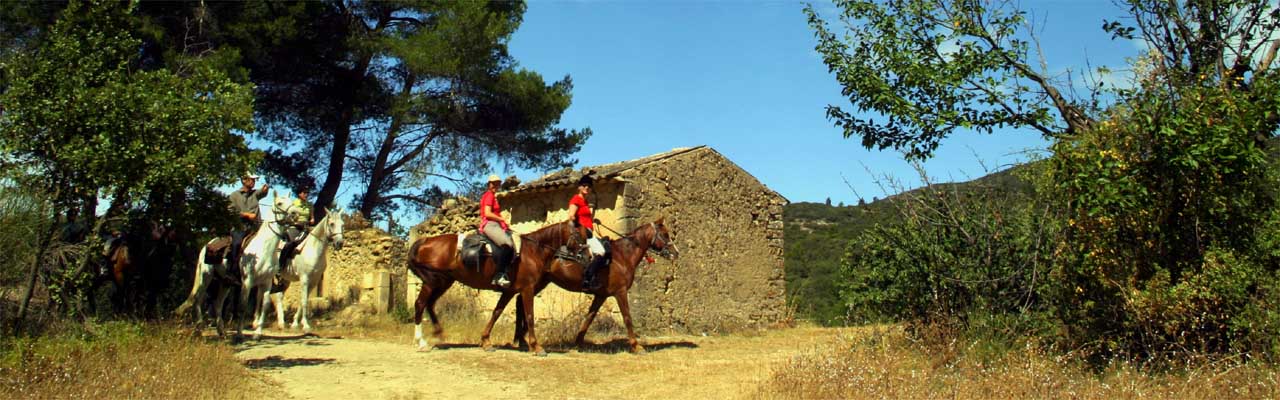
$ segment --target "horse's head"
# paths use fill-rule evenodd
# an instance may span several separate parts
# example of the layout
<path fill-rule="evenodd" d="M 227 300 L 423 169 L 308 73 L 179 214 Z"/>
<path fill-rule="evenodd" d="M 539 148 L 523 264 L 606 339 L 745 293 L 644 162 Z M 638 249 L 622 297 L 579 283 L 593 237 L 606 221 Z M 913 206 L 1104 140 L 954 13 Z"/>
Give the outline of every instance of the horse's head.
<path fill-rule="evenodd" d="M 325 219 L 321 222 L 326 225 L 327 235 L 327 240 L 329 240 L 336 250 L 341 250 L 344 242 L 343 233 L 343 222 L 344 210 L 340 207 L 336 208 L 328 208 Z"/>
<path fill-rule="evenodd" d="M 652 236 L 648 247 L 656 251 L 665 258 L 673 260 L 679 257 L 679 252 L 671 238 L 671 233 L 664 222 L 664 218 L 660 218 L 648 226 L 652 229 Z"/>
<path fill-rule="evenodd" d="M 293 204 L 292 199 L 287 196 L 278 196 L 277 192 L 273 190 L 272 193 L 273 198 L 272 205 L 273 203 L 272 210 L 275 220 L 280 221 L 285 214 L 286 215 Z"/>

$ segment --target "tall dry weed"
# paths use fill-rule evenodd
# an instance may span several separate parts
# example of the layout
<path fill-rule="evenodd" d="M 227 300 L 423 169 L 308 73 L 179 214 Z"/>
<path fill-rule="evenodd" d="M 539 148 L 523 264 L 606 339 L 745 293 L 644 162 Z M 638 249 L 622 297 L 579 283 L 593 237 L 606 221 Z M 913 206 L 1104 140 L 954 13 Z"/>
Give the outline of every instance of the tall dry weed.
<path fill-rule="evenodd" d="M 108 324 L 71 329 L 61 334 L 37 338 L 7 339 L 0 347 L 0 398 L 19 399 L 114 399 L 118 398 L 175 399 L 239 399 L 260 398 L 266 390 L 267 384 L 256 378 L 234 357 L 234 349 L 227 344 L 196 337 L 167 325 L 143 326 L 135 322 L 114 322 Z"/>
<path fill-rule="evenodd" d="M 982 351 L 983 343 L 957 340 L 949 343 L 923 343 L 907 339 L 900 329 L 879 328 L 840 338 L 829 344 L 793 358 L 774 370 L 757 395 L 762 398 L 796 399 L 873 398 L 991 398 L 1010 399 L 1033 398 L 1110 399 L 1161 398 L 1194 399 L 1249 398 L 1280 398 L 1280 370 L 1273 366 L 1234 359 L 1202 360 L 1187 363 L 1171 370 L 1151 371 L 1131 363 L 1116 362 L 1101 370 L 1093 369 L 1073 355 L 1049 351 L 1030 343 L 998 353 Z"/>

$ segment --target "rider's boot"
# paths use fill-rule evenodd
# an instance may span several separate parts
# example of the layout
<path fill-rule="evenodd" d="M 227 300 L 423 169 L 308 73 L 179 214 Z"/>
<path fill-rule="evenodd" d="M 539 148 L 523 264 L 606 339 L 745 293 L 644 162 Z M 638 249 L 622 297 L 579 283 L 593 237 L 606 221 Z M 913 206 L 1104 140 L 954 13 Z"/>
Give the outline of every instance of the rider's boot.
<path fill-rule="evenodd" d="M 506 246 L 497 246 L 494 250 L 492 256 L 496 270 L 492 283 L 504 289 L 509 287 L 511 283 L 508 277 L 508 272 L 514 251 L 510 248 Z"/>
<path fill-rule="evenodd" d="M 584 273 L 584 281 L 583 286 L 586 291 L 594 291 L 600 289 L 604 280 L 600 278 L 600 271 L 604 266 L 605 262 L 607 261 L 606 257 L 600 256 L 593 256 L 592 260 L 586 267 Z"/>

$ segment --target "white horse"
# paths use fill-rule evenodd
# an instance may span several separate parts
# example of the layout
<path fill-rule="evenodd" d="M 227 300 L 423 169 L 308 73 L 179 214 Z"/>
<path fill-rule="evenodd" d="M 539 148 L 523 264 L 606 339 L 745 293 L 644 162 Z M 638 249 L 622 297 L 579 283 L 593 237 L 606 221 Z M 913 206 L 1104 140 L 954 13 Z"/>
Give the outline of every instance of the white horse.
<path fill-rule="evenodd" d="M 327 264 L 326 251 L 331 244 L 335 250 L 341 250 L 343 243 L 343 209 L 329 209 L 324 218 L 319 221 L 297 248 L 295 256 L 281 271 L 280 278 L 288 282 L 300 282 L 300 306 L 290 327 L 297 330 L 300 321 L 304 333 L 308 333 L 312 330 L 307 320 L 309 309 L 309 292 L 321 281 Z M 275 293 L 274 302 L 278 327 L 284 328 L 283 293 Z"/>
<path fill-rule="evenodd" d="M 264 299 L 269 299 L 269 289 L 275 274 L 279 269 L 278 255 L 282 245 L 283 226 L 279 223 L 279 216 L 284 215 L 292 204 L 288 197 L 280 197 L 273 191 L 273 219 L 262 223 L 248 244 L 244 248 L 240 257 L 241 283 L 241 299 L 236 328 L 238 338 L 243 324 L 243 318 L 250 310 L 257 311 L 254 338 L 260 338 L 262 331 L 261 324 L 264 313 L 260 308 Z M 215 279 L 228 277 L 229 273 L 225 262 L 221 259 L 213 264 L 206 263 L 205 258 L 206 246 L 200 250 L 197 260 L 199 267 L 196 272 L 192 290 L 185 302 L 174 313 L 181 315 L 191 308 L 195 306 L 198 324 L 203 324 L 202 307 L 208 284 Z M 217 331 L 220 336 L 224 334 L 222 312 L 225 301 L 231 290 L 231 285 L 220 285 L 214 303 L 214 313 Z M 259 289 L 261 297 L 254 308 L 248 308 L 249 297 L 253 288 Z"/>

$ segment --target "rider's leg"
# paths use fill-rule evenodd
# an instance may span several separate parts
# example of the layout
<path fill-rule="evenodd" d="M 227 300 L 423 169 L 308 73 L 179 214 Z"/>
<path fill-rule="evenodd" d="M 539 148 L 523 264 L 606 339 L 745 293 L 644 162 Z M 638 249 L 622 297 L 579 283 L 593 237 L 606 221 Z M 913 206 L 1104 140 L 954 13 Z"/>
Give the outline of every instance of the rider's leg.
<path fill-rule="evenodd" d="M 508 271 L 511 261 L 514 255 L 514 245 L 511 237 L 497 222 L 489 222 L 485 224 L 483 231 L 486 236 L 495 243 L 495 247 L 493 250 L 493 258 L 496 268 L 496 272 L 493 279 L 493 284 L 504 287 L 509 286 Z"/>

